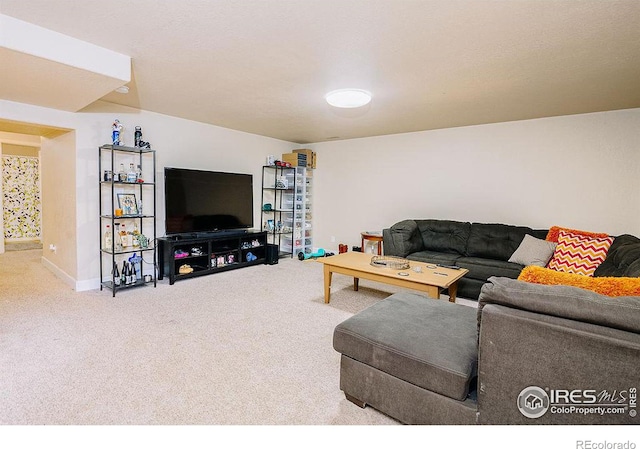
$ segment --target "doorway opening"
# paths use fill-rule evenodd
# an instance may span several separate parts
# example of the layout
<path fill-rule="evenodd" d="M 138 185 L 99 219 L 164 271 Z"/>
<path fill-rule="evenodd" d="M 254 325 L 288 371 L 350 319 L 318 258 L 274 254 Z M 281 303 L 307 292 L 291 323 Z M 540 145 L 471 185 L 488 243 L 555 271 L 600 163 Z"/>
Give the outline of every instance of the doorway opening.
<path fill-rule="evenodd" d="M 50 146 L 61 136 L 67 135 L 72 130 L 44 125 L 0 119 L 0 255 L 6 251 L 5 240 L 9 244 L 9 249 L 41 249 L 51 226 L 46 223 L 46 207 L 55 209 L 55 204 L 49 205 L 52 201 L 43 196 L 47 190 L 46 183 L 41 182 L 52 162 L 46 162 L 42 152 L 46 153 L 45 143 Z"/>
<path fill-rule="evenodd" d="M 1 168 L 2 182 L 1 182 L 3 230 L 4 247 L 6 251 L 42 249 L 41 237 L 42 229 L 41 213 L 42 215 L 40 175 L 40 147 L 2 143 L 1 160 Z"/>

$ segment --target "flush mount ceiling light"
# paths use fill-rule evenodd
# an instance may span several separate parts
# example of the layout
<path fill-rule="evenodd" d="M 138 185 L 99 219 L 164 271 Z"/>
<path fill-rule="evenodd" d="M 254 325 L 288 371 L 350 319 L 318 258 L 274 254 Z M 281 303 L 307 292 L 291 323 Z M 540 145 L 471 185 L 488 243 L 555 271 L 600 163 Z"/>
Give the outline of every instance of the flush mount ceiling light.
<path fill-rule="evenodd" d="M 119 86 L 116 90 L 115 88 L 115 92 L 123 94 L 125 94 L 129 93 L 129 87 L 125 85 L 120 87 Z"/>
<path fill-rule="evenodd" d="M 342 108 L 355 108 L 363 106 L 369 103 L 372 97 L 371 93 L 365 90 L 359 89 L 350 89 L 341 89 L 332 91 L 325 95 L 326 100 L 331 106 Z"/>

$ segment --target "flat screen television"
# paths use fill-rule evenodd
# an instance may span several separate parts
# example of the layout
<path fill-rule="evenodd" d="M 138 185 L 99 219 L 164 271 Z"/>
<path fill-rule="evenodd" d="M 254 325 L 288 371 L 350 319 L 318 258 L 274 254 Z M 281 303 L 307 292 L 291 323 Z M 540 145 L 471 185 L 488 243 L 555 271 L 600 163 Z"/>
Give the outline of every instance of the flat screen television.
<path fill-rule="evenodd" d="M 166 235 L 203 233 L 234 230 L 243 231 L 253 226 L 253 175 L 249 174 L 232 173 L 165 167 L 165 193 Z"/>

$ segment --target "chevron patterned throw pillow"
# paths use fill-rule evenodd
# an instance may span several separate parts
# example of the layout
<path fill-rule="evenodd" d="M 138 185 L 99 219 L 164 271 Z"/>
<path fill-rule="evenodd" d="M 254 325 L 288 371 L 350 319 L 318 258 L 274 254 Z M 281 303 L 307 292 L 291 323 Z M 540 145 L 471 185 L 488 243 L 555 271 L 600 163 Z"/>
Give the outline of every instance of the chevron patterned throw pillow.
<path fill-rule="evenodd" d="M 575 234 L 561 230 L 558 237 L 558 244 L 555 250 L 552 258 L 546 267 L 561 272 L 581 274 L 587 276 L 593 276 L 596 269 L 605 259 L 608 251 L 613 241 L 613 237 L 592 237 Z"/>

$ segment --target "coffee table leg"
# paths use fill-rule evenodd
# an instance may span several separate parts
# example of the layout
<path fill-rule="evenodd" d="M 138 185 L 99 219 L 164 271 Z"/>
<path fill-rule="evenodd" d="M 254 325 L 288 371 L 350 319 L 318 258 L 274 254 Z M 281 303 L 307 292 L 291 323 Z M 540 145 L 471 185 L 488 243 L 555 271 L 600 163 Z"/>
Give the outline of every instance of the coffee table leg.
<path fill-rule="evenodd" d="M 358 291 L 359 285 L 359 278 L 354 277 L 354 291 Z"/>
<path fill-rule="evenodd" d="M 427 285 L 420 289 L 422 291 L 426 293 L 429 298 L 435 299 L 439 299 L 439 291 L 440 291 L 439 287 L 435 286 Z"/>
<path fill-rule="evenodd" d="M 455 303 L 457 292 L 457 282 L 456 282 L 450 286 L 449 289 L 449 302 Z"/>
<path fill-rule="evenodd" d="M 324 267 L 324 302 L 328 304 L 330 301 L 330 289 L 332 277 L 332 272 L 330 269 L 329 265 L 325 264 Z"/>

